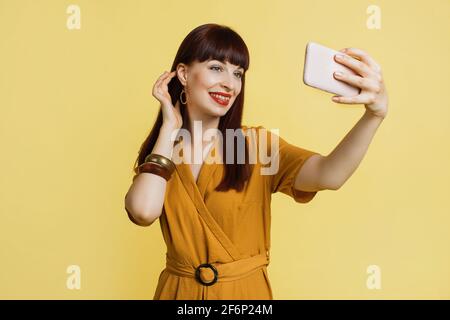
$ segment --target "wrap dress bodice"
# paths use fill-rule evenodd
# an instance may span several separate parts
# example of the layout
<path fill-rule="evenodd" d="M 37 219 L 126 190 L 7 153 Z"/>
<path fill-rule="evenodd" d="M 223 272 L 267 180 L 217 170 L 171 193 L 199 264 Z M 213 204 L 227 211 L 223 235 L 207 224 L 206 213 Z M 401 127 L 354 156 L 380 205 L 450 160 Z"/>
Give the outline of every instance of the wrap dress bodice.
<path fill-rule="evenodd" d="M 276 135 L 278 139 L 278 170 L 273 174 L 267 175 L 261 174 L 262 163 L 259 158 L 254 166 L 250 177 L 243 191 L 238 192 L 233 189 L 223 192 L 214 190 L 220 182 L 225 171 L 224 164 L 203 162 L 196 182 L 188 164 L 184 163 L 176 164 L 176 170 L 167 183 L 163 211 L 159 219 L 164 240 L 167 247 L 166 258 L 166 267 L 160 273 L 154 299 L 274 299 L 267 269 L 270 261 L 271 195 L 279 191 L 291 196 L 296 202 L 305 203 L 312 200 L 316 192 L 294 190 L 295 176 L 309 157 L 318 153 L 292 145 Z M 260 148 L 258 134 L 263 127 L 253 127 L 241 126 L 245 133 L 251 127 L 254 133 L 249 141 Z M 272 144 L 269 136 L 266 155 L 270 155 Z M 200 264 L 209 263 L 215 267 L 199 268 Z M 213 280 L 217 281 L 210 285 L 205 285 Z M 269 135 L 275 134 L 268 131 Z"/>

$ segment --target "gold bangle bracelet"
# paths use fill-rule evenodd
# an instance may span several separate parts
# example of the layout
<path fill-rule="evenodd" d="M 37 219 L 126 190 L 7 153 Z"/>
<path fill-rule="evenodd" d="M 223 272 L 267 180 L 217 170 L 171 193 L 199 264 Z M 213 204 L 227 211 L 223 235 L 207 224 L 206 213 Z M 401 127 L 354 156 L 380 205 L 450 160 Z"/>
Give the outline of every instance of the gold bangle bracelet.
<path fill-rule="evenodd" d="M 162 177 L 167 181 L 171 178 L 172 175 L 167 168 L 167 167 L 161 165 L 157 163 L 152 161 L 149 161 L 142 164 L 138 167 L 138 174 L 140 174 L 144 172 L 150 173 L 158 175 Z"/>
<path fill-rule="evenodd" d="M 164 156 L 158 154 L 152 153 L 148 155 L 147 155 L 144 161 L 145 162 L 154 162 L 159 164 L 164 167 L 166 167 L 169 172 L 171 173 L 176 169 L 175 165 L 172 160 L 171 160 Z"/>
<path fill-rule="evenodd" d="M 149 162 L 148 161 L 159 163 L 161 165 L 166 167 L 171 170 L 175 170 L 175 166 L 172 160 L 168 159 L 168 158 L 161 155 L 152 153 L 153 154 L 149 154 L 145 159 L 145 162 Z"/>

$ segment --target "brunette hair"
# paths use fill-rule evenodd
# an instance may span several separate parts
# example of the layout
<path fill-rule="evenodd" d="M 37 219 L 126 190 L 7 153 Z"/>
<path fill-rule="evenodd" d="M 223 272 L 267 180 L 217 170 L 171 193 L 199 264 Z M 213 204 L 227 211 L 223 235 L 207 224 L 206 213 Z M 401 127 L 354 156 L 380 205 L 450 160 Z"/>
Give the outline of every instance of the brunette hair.
<path fill-rule="evenodd" d="M 226 135 L 226 129 L 241 129 L 241 124 L 243 112 L 245 80 L 245 73 L 249 67 L 249 52 L 247 47 L 242 38 L 233 30 L 229 27 L 211 23 L 197 26 L 183 40 L 178 50 L 172 65 L 170 72 L 175 71 L 178 64 L 182 63 L 189 65 L 194 62 L 201 62 L 212 59 L 233 64 L 241 67 L 245 70 L 241 77 L 242 84 L 240 93 L 236 98 L 233 104 L 226 114 L 220 118 L 218 128 L 223 136 L 223 159 L 226 159 L 227 142 Z M 242 164 L 238 164 L 236 160 L 238 143 L 234 143 L 234 159 L 233 163 L 229 164 L 224 161 L 225 169 L 225 173 L 220 184 L 216 187 L 215 191 L 227 191 L 234 188 L 238 192 L 243 190 L 245 184 L 250 177 L 253 165 L 249 164 L 247 160 Z M 150 133 L 141 146 L 138 156 L 136 160 L 134 170 L 144 162 L 146 156 L 152 151 L 158 137 L 163 120 L 162 110 L 160 109 L 156 120 Z M 181 91 L 184 88 L 178 78 L 174 77 L 168 84 L 168 90 L 174 106 L 177 100 L 179 100 Z M 183 121 L 182 128 L 187 129 L 189 118 L 187 108 L 180 103 L 180 111 Z M 248 148 L 247 139 L 245 139 L 245 156 L 248 160 Z M 237 140 L 243 138 L 242 132 L 239 130 L 236 133 Z"/>

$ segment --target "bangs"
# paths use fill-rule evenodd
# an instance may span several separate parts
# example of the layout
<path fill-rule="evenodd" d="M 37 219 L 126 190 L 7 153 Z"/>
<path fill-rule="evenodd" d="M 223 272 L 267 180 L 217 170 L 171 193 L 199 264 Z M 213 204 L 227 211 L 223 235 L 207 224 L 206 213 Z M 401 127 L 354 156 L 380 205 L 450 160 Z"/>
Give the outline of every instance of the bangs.
<path fill-rule="evenodd" d="M 212 59 L 213 60 L 217 60 L 223 62 L 227 61 L 232 64 L 241 67 L 246 71 L 249 69 L 249 53 L 246 45 L 240 36 L 230 29 L 213 29 L 206 33 L 199 41 L 200 42 L 195 48 L 194 52 L 192 52 L 192 56 L 197 58 L 198 61 L 201 62 Z"/>

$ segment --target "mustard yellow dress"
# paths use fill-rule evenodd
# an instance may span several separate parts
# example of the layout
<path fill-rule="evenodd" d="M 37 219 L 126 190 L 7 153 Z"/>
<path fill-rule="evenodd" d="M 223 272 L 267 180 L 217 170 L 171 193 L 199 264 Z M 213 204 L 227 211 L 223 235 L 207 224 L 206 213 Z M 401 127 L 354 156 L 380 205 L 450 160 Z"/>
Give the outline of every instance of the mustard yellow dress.
<path fill-rule="evenodd" d="M 271 194 L 280 191 L 292 197 L 296 202 L 305 203 L 311 201 L 317 192 L 298 191 L 293 188 L 296 175 L 306 160 L 311 156 L 319 153 L 294 146 L 276 135 L 279 139 L 279 167 L 277 173 L 270 175 L 262 175 L 260 170 L 263 165 L 258 158 L 247 186 L 241 193 L 234 190 L 224 192 L 213 191 L 220 182 L 225 171 L 222 163 L 203 163 L 196 183 L 189 165 L 184 163 L 176 164 L 176 170 L 167 184 L 163 212 L 159 218 L 161 230 L 167 247 L 166 258 L 166 268 L 161 272 L 153 299 L 182 299 L 191 300 L 214 299 L 274 299 L 267 269 L 270 259 Z M 241 126 L 244 132 L 250 128 L 256 133 L 249 141 L 259 146 L 259 133 L 263 126 L 253 127 Z M 271 141 L 269 136 L 266 154 L 270 155 Z M 276 134 L 266 130 L 269 135 Z"/>

